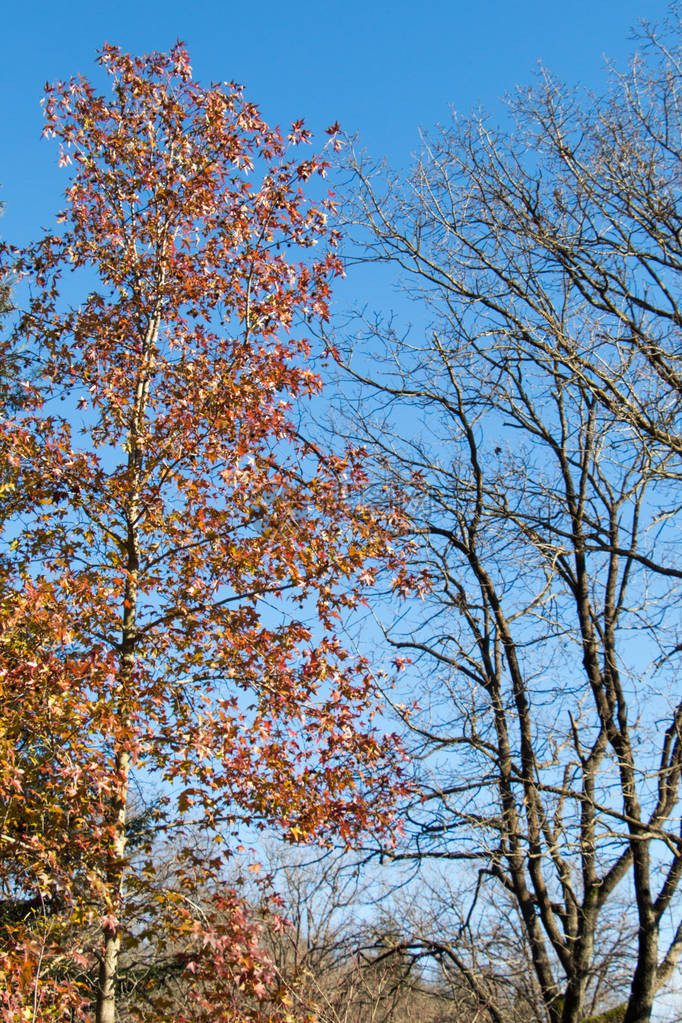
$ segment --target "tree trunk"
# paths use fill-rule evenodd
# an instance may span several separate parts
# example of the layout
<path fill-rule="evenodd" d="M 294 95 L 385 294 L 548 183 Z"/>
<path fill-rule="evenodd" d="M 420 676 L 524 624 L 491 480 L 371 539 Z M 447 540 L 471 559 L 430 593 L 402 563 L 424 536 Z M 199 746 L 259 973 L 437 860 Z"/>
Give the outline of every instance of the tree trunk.
<path fill-rule="evenodd" d="M 115 807 L 116 815 L 112 845 L 112 859 L 109 876 L 107 882 L 113 904 L 110 910 L 112 914 L 114 904 L 118 912 L 122 893 L 123 870 L 126 842 L 126 830 L 125 832 L 130 756 L 126 751 L 117 755 L 116 762 L 117 773 L 119 781 Z M 117 918 L 109 921 L 104 928 L 104 948 L 100 964 L 96 1010 L 96 1023 L 115 1023 L 116 1013 L 116 984 L 121 943 L 120 930 L 120 922 Z"/>
<path fill-rule="evenodd" d="M 142 437 L 148 394 L 148 381 L 159 330 L 159 316 L 156 310 L 150 321 L 142 348 L 140 368 L 136 386 L 134 409 L 127 440 L 130 498 L 125 512 L 127 533 L 126 550 L 126 581 L 124 589 L 122 616 L 121 657 L 118 683 L 117 714 L 121 728 L 120 735 L 124 742 L 130 717 L 130 688 L 132 683 L 137 641 L 136 620 L 140 562 L 139 529 L 143 517 L 140 506 L 140 496 L 143 455 Z M 121 945 L 121 919 L 126 842 L 126 820 L 129 778 L 131 764 L 129 751 L 119 746 L 116 752 L 117 785 L 112 809 L 113 831 L 110 864 L 106 881 L 109 898 L 109 918 L 104 927 L 103 955 L 100 965 L 96 1012 L 96 1023 L 116 1023 L 116 986 Z"/>
<path fill-rule="evenodd" d="M 572 979 L 567 986 L 563 1002 L 561 1017 L 561 1023 L 581 1023 L 584 1015 L 584 1000 L 587 978 L 584 974 L 580 973 Z"/>
<path fill-rule="evenodd" d="M 649 1023 L 653 1007 L 653 1002 L 657 987 L 658 926 L 653 924 L 649 927 L 640 929 L 639 952 L 637 965 L 633 979 L 629 1001 L 623 1023 Z"/>

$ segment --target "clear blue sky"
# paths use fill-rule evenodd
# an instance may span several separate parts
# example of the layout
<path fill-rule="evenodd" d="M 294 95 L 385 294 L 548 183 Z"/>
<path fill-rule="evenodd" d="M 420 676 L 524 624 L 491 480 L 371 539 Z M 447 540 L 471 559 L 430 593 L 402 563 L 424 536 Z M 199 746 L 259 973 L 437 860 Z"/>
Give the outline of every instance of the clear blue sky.
<path fill-rule="evenodd" d="M 568 4 L 545 0 L 425 0 L 422 6 L 403 0 L 387 3 L 374 0 L 261 2 L 128 0 L 104 4 L 95 0 L 11 0 L 1 17 L 0 70 L 1 91 L 0 198 L 6 205 L 0 232 L 17 243 L 36 236 L 59 206 L 65 175 L 57 170 L 55 146 L 39 140 L 42 119 L 39 104 L 45 80 L 93 73 L 94 51 L 106 41 L 135 53 L 166 49 L 179 37 L 188 44 L 196 77 L 205 82 L 231 79 L 241 82 L 269 121 L 284 124 L 301 116 L 318 132 L 337 119 L 348 133 L 359 132 L 362 144 L 375 156 L 387 155 L 394 164 L 405 164 L 417 144 L 417 129 L 447 119 L 450 104 L 463 113 L 479 103 L 493 110 L 504 93 L 531 80 L 539 59 L 568 82 L 601 87 L 605 54 L 622 63 L 631 48 L 628 30 L 642 18 L 661 19 L 667 7 L 663 0 L 573 0 Z"/>

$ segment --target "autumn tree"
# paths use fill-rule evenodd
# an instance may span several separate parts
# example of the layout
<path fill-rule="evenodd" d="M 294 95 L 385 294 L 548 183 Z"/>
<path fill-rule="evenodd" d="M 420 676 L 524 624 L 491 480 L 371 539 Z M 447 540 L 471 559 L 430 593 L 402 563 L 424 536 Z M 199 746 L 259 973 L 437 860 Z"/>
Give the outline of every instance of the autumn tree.
<path fill-rule="evenodd" d="M 321 387 L 308 365 L 307 326 L 326 319 L 330 282 L 341 271 L 326 224 L 331 198 L 314 203 L 304 193 L 326 171 L 325 157 L 298 153 L 310 138 L 301 121 L 285 136 L 267 125 L 235 84 L 202 88 L 193 81 L 187 53 L 179 43 L 170 53 L 135 58 L 107 45 L 98 60 L 112 87 L 105 97 L 82 76 L 46 89 L 45 136 L 59 140 L 62 165 L 73 168 L 59 228 L 24 250 L 3 250 L 14 274 L 17 317 L 4 351 L 30 357 L 21 406 L 3 411 L 3 463 L 11 474 L 3 614 L 4 647 L 0 650 L 3 744 L 1 877 L 5 899 L 35 907 L 43 923 L 36 933 L 30 916 L 4 918 L 2 968 L 14 987 L 4 1018 L 58 1018 L 65 1011 L 113 1023 L 124 964 L 158 946 L 194 992 L 173 1019 L 238 1019 L 255 1014 L 275 975 L 258 951 L 257 932 L 223 878 L 231 837 L 241 825 L 274 825 L 293 842 L 332 832 L 346 842 L 363 827 L 382 828 L 397 779 L 393 739 L 382 739 L 367 720 L 375 685 L 366 664 L 345 652 L 334 630 L 371 582 L 375 565 L 394 558 L 384 522 L 363 502 L 363 463 L 355 451 L 326 451 L 305 436 L 305 404 Z M 161 794 L 154 823 L 156 842 L 171 834 L 176 863 L 172 885 L 158 875 L 150 842 L 135 849 L 134 872 L 127 840 L 131 786 L 136 776 Z M 201 834 L 212 836 L 210 860 L 202 854 Z M 171 1010 L 160 1001 L 147 1020 Z"/>
<path fill-rule="evenodd" d="M 633 964 L 627 988 L 610 996 L 626 1001 L 625 1023 L 646 1023 L 656 992 L 674 972 L 682 949 L 680 791 L 682 771 L 682 705 L 679 698 L 680 323 L 680 248 L 681 64 L 679 8 L 672 8 L 671 24 L 658 34 L 648 28 L 628 73 L 614 76 L 606 98 L 583 97 L 542 73 L 538 85 L 513 97 L 501 128 L 490 118 L 456 119 L 426 139 L 409 179 L 390 178 L 360 159 L 354 163 L 359 199 L 354 215 L 367 258 L 391 265 L 417 302 L 424 335 L 371 325 L 371 362 L 360 351 L 348 364 L 361 390 L 360 430 L 388 484 L 405 495 L 422 566 L 433 580 L 426 607 L 409 605 L 395 622 L 383 617 L 389 639 L 408 664 L 410 695 L 418 689 L 420 709 L 400 709 L 418 755 L 418 797 L 407 807 L 409 840 L 399 856 L 468 865 L 471 899 L 461 914 L 469 933 L 480 933 L 496 886 L 512 899 L 529 948 L 546 1019 L 571 1023 L 600 1008 L 604 918 L 615 901 L 631 903 L 628 946 Z M 464 976 L 485 995 L 471 945 L 449 937 Z"/>

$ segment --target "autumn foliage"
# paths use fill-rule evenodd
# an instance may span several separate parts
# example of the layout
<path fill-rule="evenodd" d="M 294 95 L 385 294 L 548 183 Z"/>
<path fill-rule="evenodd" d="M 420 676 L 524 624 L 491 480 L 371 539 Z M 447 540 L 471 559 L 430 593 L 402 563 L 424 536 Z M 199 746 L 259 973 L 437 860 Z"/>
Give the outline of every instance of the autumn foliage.
<path fill-rule="evenodd" d="M 83 1019 L 111 1023 L 127 990 L 144 991 L 137 964 L 144 960 L 193 995 L 172 1019 L 215 1020 L 288 1012 L 280 981 L 259 957 L 257 927 L 223 879 L 232 839 L 241 825 L 272 826 L 296 842 L 333 833 L 347 841 L 364 828 L 384 828 L 397 775 L 393 739 L 379 736 L 369 721 L 376 690 L 369 666 L 346 652 L 335 631 L 341 618 L 358 603 L 378 566 L 396 561 L 385 522 L 362 502 L 365 481 L 360 453 L 325 451 L 303 435 L 304 405 L 322 386 L 308 365 L 307 325 L 326 319 L 331 281 L 341 270 L 326 223 L 332 200 L 310 201 L 305 190 L 325 173 L 325 156 L 301 156 L 310 138 L 300 122 L 286 136 L 268 127 L 234 84 L 202 88 L 192 80 L 187 53 L 179 44 L 170 53 L 134 58 L 106 46 L 98 59 L 112 85 L 106 98 L 81 77 L 46 89 L 45 135 L 56 139 L 71 174 L 59 230 L 24 250 L 3 249 L 19 312 L 5 350 L 25 367 L 19 397 L 3 408 L 1 480 L 6 537 L 0 628 L 2 933 L 0 1019 Z M 166 1020 L 161 977 L 157 1003 L 134 1001 L 139 1016 Z M 157 796 L 149 814 L 131 799 L 134 783 Z M 173 869 L 160 876 L 159 848 L 172 849 Z"/>

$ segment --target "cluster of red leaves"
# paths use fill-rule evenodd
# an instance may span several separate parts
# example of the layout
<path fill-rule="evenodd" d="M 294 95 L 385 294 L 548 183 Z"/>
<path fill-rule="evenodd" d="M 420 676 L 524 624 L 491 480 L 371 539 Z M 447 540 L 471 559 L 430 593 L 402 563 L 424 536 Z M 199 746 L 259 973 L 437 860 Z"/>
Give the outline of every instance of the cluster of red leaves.
<path fill-rule="evenodd" d="M 202 868 L 203 881 L 210 887 L 204 888 L 201 902 L 186 898 L 181 887 L 167 901 L 158 923 L 171 923 L 176 950 L 159 940 L 162 927 L 147 931 L 138 947 L 152 962 L 166 962 L 166 969 L 172 979 L 165 988 L 142 990 L 132 1013 L 142 1021 L 172 1018 L 177 1023 L 247 1023 L 255 1018 L 262 1022 L 286 1020 L 293 1001 L 291 985 L 280 977 L 264 951 L 262 931 L 264 925 L 275 928 L 284 926 L 282 920 L 266 912 L 263 919 L 257 919 L 234 890 L 224 885 L 218 890 Z M 198 879 L 196 871 L 192 879 L 196 887 Z"/>
<path fill-rule="evenodd" d="M 51 977 L 47 984 L 43 983 L 42 970 L 43 964 L 49 962 L 52 970 L 61 962 L 72 968 L 74 959 L 70 949 L 66 955 L 51 940 L 46 947 L 35 935 L 32 930 L 27 929 L 25 934 L 21 931 L 15 931 L 11 944 L 0 950 L 0 1019 L 5 1023 L 18 1023 L 27 1019 L 39 1023 L 68 1019 L 78 1023 L 87 1019 L 89 999 L 85 998 L 79 985 L 71 980 L 59 980 Z"/>
<path fill-rule="evenodd" d="M 242 823 L 275 827 L 297 842 L 333 833 L 347 841 L 364 829 L 386 829 L 400 774 L 394 737 L 382 737 L 370 722 L 377 695 L 372 671 L 346 651 L 334 631 L 342 615 L 358 604 L 378 565 L 401 569 L 391 539 L 396 526 L 362 503 L 366 483 L 360 452 L 326 452 L 301 437 L 302 404 L 322 386 L 307 364 L 306 324 L 327 318 L 330 282 L 341 270 L 326 224 L 333 200 L 309 201 L 302 184 L 326 171 L 325 157 L 291 155 L 310 138 L 299 121 L 284 140 L 233 85 L 202 88 L 192 80 L 186 51 L 179 45 L 169 53 L 135 59 L 107 46 L 99 58 L 113 85 L 104 98 L 83 77 L 47 88 L 45 134 L 59 139 L 62 163 L 74 166 L 61 228 L 24 251 L 4 250 L 15 279 L 29 284 L 27 302 L 9 344 L 30 366 L 19 407 L 8 409 L 2 423 L 3 475 L 13 563 L 4 572 L 8 598 L 2 610 L 3 763 L 0 798 L 8 813 L 1 852 L 7 898 L 61 900 L 60 910 L 42 914 L 51 927 L 66 921 L 77 958 L 86 939 L 95 958 L 101 938 L 112 962 L 138 939 L 126 914 L 126 876 L 131 876 L 123 824 L 132 769 L 154 778 L 167 794 L 156 831 L 191 835 L 177 857 L 189 855 L 197 829 L 225 839 Z M 247 915 L 213 885 L 214 906 L 188 931 L 182 911 L 164 925 L 166 946 L 177 946 L 207 1003 L 230 1005 L 227 990 L 248 989 L 252 1015 L 275 981 L 258 957 Z M 32 987 L 59 993 L 61 937 L 48 968 L 35 966 Z M 149 844 L 134 889 L 138 905 L 145 877 L 153 891 L 154 853 Z M 6 927 L 15 942 L 14 968 L 30 947 Z M 104 998 L 104 988 L 90 974 L 92 998 Z M 81 285 L 84 298 L 74 307 L 65 299 Z M 218 883 L 224 865 L 217 855 L 212 876 Z M 321 242 L 318 259 L 305 251 Z M 99 920 L 100 940 L 88 931 Z"/>

